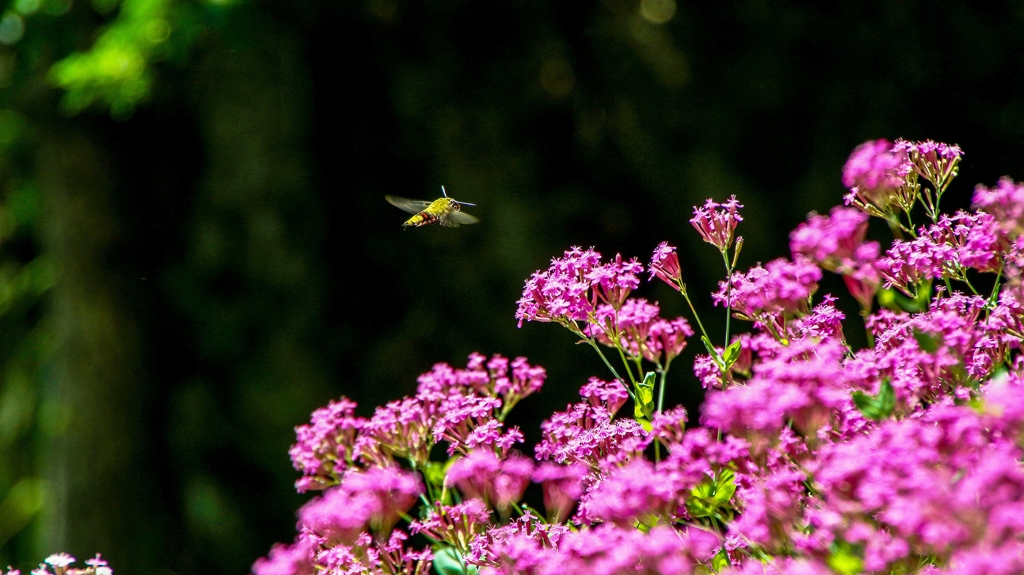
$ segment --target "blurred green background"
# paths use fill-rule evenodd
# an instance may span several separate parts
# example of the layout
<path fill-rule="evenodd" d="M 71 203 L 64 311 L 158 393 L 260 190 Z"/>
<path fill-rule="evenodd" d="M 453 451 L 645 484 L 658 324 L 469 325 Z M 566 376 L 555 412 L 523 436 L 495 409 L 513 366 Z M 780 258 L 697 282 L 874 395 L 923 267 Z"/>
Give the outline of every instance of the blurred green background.
<path fill-rule="evenodd" d="M 287 448 L 311 410 L 344 393 L 359 402 L 361 414 L 413 390 L 416 376 L 440 360 L 461 366 L 470 351 L 527 356 L 550 370 L 546 389 L 517 408 L 529 439 L 540 420 L 569 402 L 589 375 L 607 376 L 594 353 L 555 325 L 517 325 L 513 315 L 525 278 L 573 244 L 646 260 L 659 240 L 679 245 L 686 279 L 716 341 L 722 334 L 721 310 L 710 310 L 707 295 L 722 275 L 718 253 L 701 242 L 688 223 L 693 205 L 735 194 L 745 203 L 741 268 L 787 254 L 788 232 L 812 210 L 824 212 L 841 201 L 840 169 L 854 145 L 873 138 L 935 139 L 961 145 L 967 154 L 945 207 L 967 206 L 974 183 L 994 184 L 1004 174 L 1024 180 L 1024 3 L 864 2 L 616 0 L 577 2 L 430 0 L 14 0 L 0 15 L 0 565 L 31 567 L 49 553 L 66 550 L 82 559 L 100 550 L 119 573 L 242 573 L 275 542 L 292 540 L 297 506 Z M 478 226 L 400 230 L 406 215 L 383 201 L 385 193 L 432 200 L 443 183 L 454 198 L 477 203 Z M 670 377 L 669 399 L 696 408 L 701 393 L 683 359 Z M 664 286 L 649 284 L 638 294 L 661 302 L 666 317 L 684 313 L 684 304 Z M 839 282 L 826 279 L 822 291 L 843 292 Z"/>

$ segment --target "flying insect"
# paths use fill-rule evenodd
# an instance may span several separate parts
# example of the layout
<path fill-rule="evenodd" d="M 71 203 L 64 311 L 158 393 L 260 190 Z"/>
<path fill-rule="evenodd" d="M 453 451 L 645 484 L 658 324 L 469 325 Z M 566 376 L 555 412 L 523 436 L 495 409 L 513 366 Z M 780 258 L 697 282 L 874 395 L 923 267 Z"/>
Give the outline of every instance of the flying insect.
<path fill-rule="evenodd" d="M 475 206 L 475 204 L 457 201 L 448 197 L 443 186 L 441 186 L 443 197 L 432 201 L 413 200 L 398 196 L 386 195 L 385 198 L 388 202 L 396 207 L 414 215 L 402 224 L 403 227 L 419 227 L 436 223 L 446 227 L 457 227 L 463 224 L 473 224 L 479 222 L 478 218 L 461 211 L 462 206 Z"/>

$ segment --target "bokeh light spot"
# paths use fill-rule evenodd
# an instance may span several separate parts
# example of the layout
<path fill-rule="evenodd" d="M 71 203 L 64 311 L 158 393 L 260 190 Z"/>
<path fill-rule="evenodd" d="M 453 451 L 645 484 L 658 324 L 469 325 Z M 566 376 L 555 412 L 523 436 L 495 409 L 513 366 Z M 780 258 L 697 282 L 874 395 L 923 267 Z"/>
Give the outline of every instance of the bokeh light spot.
<path fill-rule="evenodd" d="M 655 24 L 663 24 L 672 19 L 675 14 L 677 6 L 675 0 L 642 0 L 639 8 L 640 14 L 645 20 Z"/>
<path fill-rule="evenodd" d="M 26 16 L 34 13 L 38 11 L 40 7 L 40 0 L 17 0 L 14 4 L 14 9 L 19 13 Z"/>
<path fill-rule="evenodd" d="M 0 43 L 11 45 L 19 41 L 22 37 L 24 33 L 24 20 L 17 14 L 8 11 L 0 20 Z"/>

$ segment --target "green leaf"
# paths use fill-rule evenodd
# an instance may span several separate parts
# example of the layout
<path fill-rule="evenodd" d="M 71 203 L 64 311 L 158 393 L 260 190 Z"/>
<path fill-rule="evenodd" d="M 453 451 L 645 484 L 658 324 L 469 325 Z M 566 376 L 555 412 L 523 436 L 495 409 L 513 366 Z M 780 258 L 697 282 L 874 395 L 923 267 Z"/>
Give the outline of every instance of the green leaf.
<path fill-rule="evenodd" d="M 828 566 L 836 573 L 840 575 L 856 575 L 863 572 L 863 561 L 860 556 L 856 547 L 841 541 L 833 546 L 832 552 L 826 561 Z"/>
<path fill-rule="evenodd" d="M 434 552 L 433 567 L 439 575 L 477 575 L 478 571 L 477 567 L 467 565 L 458 551 L 451 547 L 435 547 Z"/>
<path fill-rule="evenodd" d="M 720 572 L 731 565 L 731 563 L 724 547 L 712 558 L 712 567 L 715 572 Z"/>
<path fill-rule="evenodd" d="M 736 490 L 735 479 L 735 475 L 733 471 L 729 469 L 724 469 L 717 474 L 716 484 L 716 490 L 713 498 L 715 502 L 722 506 L 728 503 L 731 499 Z"/>
<path fill-rule="evenodd" d="M 654 390 L 656 375 L 654 372 L 648 372 L 642 381 L 635 384 L 635 394 L 634 415 L 639 422 L 642 417 L 649 420 L 653 417 L 655 407 L 654 402 Z"/>
<path fill-rule="evenodd" d="M 739 358 L 741 351 L 741 341 L 737 340 L 727 347 L 723 355 L 724 364 L 727 370 L 731 368 Z"/>
<path fill-rule="evenodd" d="M 443 486 L 446 474 L 447 462 L 443 462 L 429 461 L 423 473 L 425 479 L 430 485 L 439 487 Z M 453 462 L 456 458 L 451 458 Z"/>
<path fill-rule="evenodd" d="M 708 352 L 719 368 L 723 373 L 728 370 L 723 359 L 707 336 L 702 335 L 701 339 Z"/>
<path fill-rule="evenodd" d="M 878 290 L 878 300 L 881 306 L 897 311 L 901 311 L 909 313 L 919 313 L 928 309 L 931 298 L 931 286 L 930 282 L 925 282 L 917 286 L 917 294 L 916 298 L 912 298 L 908 297 L 894 288 L 886 288 Z"/>
<path fill-rule="evenodd" d="M 922 312 L 928 309 L 931 301 L 932 290 L 931 289 L 931 281 L 928 280 L 919 285 L 916 298 L 913 300 L 916 308 L 913 312 L 918 313 Z"/>
<path fill-rule="evenodd" d="M 943 338 L 941 334 L 931 334 L 915 329 L 913 331 L 913 336 L 917 342 L 920 349 L 930 354 L 935 354 L 943 342 Z"/>
<path fill-rule="evenodd" d="M 707 477 L 697 486 L 691 490 L 690 497 L 686 502 L 686 506 L 691 516 L 695 518 L 710 517 L 718 514 L 731 515 L 729 503 L 736 489 L 734 472 L 729 469 L 724 469 L 717 472 L 714 477 Z"/>
<path fill-rule="evenodd" d="M 894 390 L 888 379 L 882 382 L 877 395 L 870 395 L 860 391 L 853 392 L 853 400 L 857 408 L 865 417 L 874 421 L 879 421 L 889 417 L 895 409 L 895 397 Z"/>

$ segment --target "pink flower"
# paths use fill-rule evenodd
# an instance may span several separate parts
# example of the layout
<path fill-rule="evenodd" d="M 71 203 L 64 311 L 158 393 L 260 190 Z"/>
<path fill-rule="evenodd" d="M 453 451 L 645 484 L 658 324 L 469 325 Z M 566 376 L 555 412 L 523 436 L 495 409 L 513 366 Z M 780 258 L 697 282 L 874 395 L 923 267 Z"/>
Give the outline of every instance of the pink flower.
<path fill-rule="evenodd" d="M 410 531 L 415 534 L 422 533 L 436 540 L 445 542 L 456 547 L 462 547 L 467 542 L 487 529 L 490 517 L 487 507 L 480 499 L 470 499 L 456 505 L 445 505 L 438 503 L 429 509 L 424 519 L 413 521 L 410 525 Z"/>
<path fill-rule="evenodd" d="M 614 523 L 626 528 L 637 522 L 651 527 L 661 519 L 668 521 L 679 505 L 682 496 L 683 486 L 673 484 L 670 475 L 657 473 L 653 464 L 643 459 L 636 459 L 623 466 L 612 470 L 591 489 L 581 503 L 580 516 L 588 521 L 600 521 Z"/>
<path fill-rule="evenodd" d="M 429 458 L 429 451 L 433 441 L 433 428 L 436 418 L 430 403 L 417 398 L 406 398 L 378 408 L 370 419 L 363 424 L 362 434 L 356 440 L 354 452 L 360 459 L 379 467 L 385 467 L 395 464 L 395 458 L 403 458 L 416 461 L 418 465 L 425 465 Z"/>
<path fill-rule="evenodd" d="M 655 414 L 652 420 L 652 428 L 651 435 L 667 444 L 678 443 L 682 441 L 685 431 L 685 425 L 688 420 L 688 415 L 685 408 L 681 406 L 678 406 Z"/>
<path fill-rule="evenodd" d="M 102 558 L 100 553 L 96 553 L 96 555 L 92 558 L 85 560 L 85 564 L 92 567 L 99 567 L 108 566 L 108 562 Z"/>
<path fill-rule="evenodd" d="M 1011 240 L 1024 232 L 1024 184 L 1015 183 L 1010 177 L 1001 178 L 996 186 L 990 189 L 979 184 L 975 189 L 973 200 L 973 206 L 982 209 L 993 216 L 1000 226 L 1001 233 Z"/>
<path fill-rule="evenodd" d="M 461 491 L 469 497 L 478 498 L 491 505 L 501 513 L 507 515 L 511 505 L 519 501 L 530 480 L 533 469 L 532 461 L 514 452 L 502 461 L 489 449 L 476 449 L 465 457 L 456 461 L 447 471 L 447 481 L 458 486 Z"/>
<path fill-rule="evenodd" d="M 323 496 L 313 499 L 300 510 L 300 525 L 324 538 L 331 544 L 351 544 L 367 526 L 379 534 L 389 533 L 399 515 L 410 508 L 422 490 L 418 477 L 395 469 L 382 469 L 376 468 L 362 472 L 351 472 L 347 474 L 343 484 L 326 491 Z"/>
<path fill-rule="evenodd" d="M 791 539 L 797 535 L 796 526 L 802 517 L 803 508 L 806 504 L 805 474 L 793 468 L 787 467 L 765 473 L 761 476 L 754 479 L 751 485 L 739 487 L 736 495 L 743 503 L 743 512 L 735 523 L 730 525 L 730 531 L 741 535 L 745 539 L 776 552 L 784 551 L 787 546 L 791 545 Z"/>
<path fill-rule="evenodd" d="M 507 525 L 493 527 L 471 541 L 468 563 L 481 567 L 481 574 L 518 573 L 536 573 L 555 553 L 561 541 L 571 532 L 566 525 L 540 522 L 533 514 L 528 513 Z"/>
<path fill-rule="evenodd" d="M 576 246 L 565 252 L 564 258 L 553 258 L 548 270 L 535 272 L 526 283 L 516 314 L 521 328 L 523 320 L 536 321 L 585 320 L 597 304 L 590 297 L 591 280 L 587 276 L 600 263 L 601 255 L 592 249 L 584 251 Z"/>
<path fill-rule="evenodd" d="M 675 247 L 670 245 L 666 242 L 661 242 L 655 249 L 648 267 L 650 273 L 649 280 L 651 280 L 656 276 L 666 283 L 676 288 L 682 283 L 681 274 L 681 269 Z"/>
<path fill-rule="evenodd" d="M 726 202 L 719 204 L 708 198 L 703 208 L 694 207 L 694 217 L 689 221 L 700 234 L 704 241 L 713 245 L 723 252 L 728 251 L 733 243 L 735 230 L 738 224 L 743 219 L 739 212 L 743 205 L 739 203 L 734 195 Z"/>
<path fill-rule="evenodd" d="M 618 343 L 626 354 L 633 358 L 642 358 L 658 363 L 669 361 L 681 353 L 686 346 L 686 338 L 694 334 L 686 320 L 681 317 L 668 321 L 659 316 L 660 309 L 656 303 L 651 303 L 642 298 L 629 298 L 618 309 L 606 304 L 598 306 L 593 322 L 586 327 L 585 333 L 596 337 L 599 342 L 610 347 L 616 347 L 615 337 L 618 336 Z"/>
<path fill-rule="evenodd" d="M 448 398 L 439 409 L 441 414 L 433 428 L 433 442 L 447 441 L 449 445 L 448 451 L 450 455 L 458 451 L 465 453 L 480 445 L 493 445 L 503 437 L 501 430 L 503 426 L 496 416 L 496 412 L 501 406 L 501 400 L 489 397 L 455 395 Z"/>
<path fill-rule="evenodd" d="M 643 266 L 634 258 L 630 260 L 623 260 L 620 254 L 616 254 L 615 260 L 604 265 L 595 267 L 587 274 L 587 278 L 592 282 L 593 290 L 598 299 L 616 309 L 620 307 L 626 299 L 631 291 L 639 287 L 639 276 L 643 271 Z"/>
<path fill-rule="evenodd" d="M 841 341 L 809 338 L 790 343 L 778 357 L 765 361 L 755 368 L 755 377 L 744 385 L 709 394 L 703 407 L 703 422 L 711 428 L 721 428 L 747 440 L 758 450 L 764 449 L 788 423 L 807 437 L 814 437 L 818 429 L 830 423 L 837 412 L 850 403 L 851 388 L 844 363 L 845 348 Z"/>
<path fill-rule="evenodd" d="M 897 288 L 912 297 L 916 295 L 916 287 L 926 281 L 943 277 L 949 265 L 955 262 L 955 252 L 950 246 L 937 243 L 926 235 L 922 235 L 911 241 L 896 240 L 882 263 L 881 274 L 886 280 L 887 285 Z"/>
<path fill-rule="evenodd" d="M 273 546 L 268 556 L 257 560 L 252 567 L 252 575 L 307 575 L 313 572 L 315 545 L 312 539 L 304 534 L 300 534 L 291 545 L 287 545 L 278 543 Z"/>
<path fill-rule="evenodd" d="M 936 224 L 920 231 L 920 236 L 910 242 L 896 240 L 881 265 L 882 274 L 890 284 L 910 294 L 910 287 L 929 279 L 947 277 L 962 280 L 965 268 L 972 268 L 985 272 L 997 272 L 1002 265 L 1003 254 L 1008 246 L 1006 241 L 1000 240 L 997 226 L 992 216 L 983 212 L 971 214 L 962 211 L 952 216 L 941 215 Z"/>
<path fill-rule="evenodd" d="M 643 272 L 643 267 L 636 259 L 624 260 L 619 255 L 612 261 L 602 265 L 600 254 L 591 249 L 584 251 L 574 247 L 561 258 L 554 258 L 548 270 L 535 272 L 526 283 L 516 314 L 520 327 L 523 321 L 542 321 L 571 322 L 585 320 L 592 316 L 599 301 L 618 309 L 631 291 L 639 287 L 639 274 Z"/>
<path fill-rule="evenodd" d="M 834 271 L 846 262 L 855 260 L 858 249 L 864 242 L 868 220 L 867 215 L 858 210 L 841 207 L 834 207 L 829 216 L 811 215 L 806 223 L 801 224 L 790 233 L 790 247 L 794 257 L 802 254 L 826 269 Z"/>
<path fill-rule="evenodd" d="M 768 263 L 763 269 L 760 265 L 753 267 L 745 274 L 735 274 L 730 284 L 724 281 L 719 284 L 719 291 L 712 296 L 716 305 L 727 305 L 747 318 L 760 320 L 767 316 L 778 314 L 797 315 L 807 313 L 809 297 L 817 290 L 817 281 L 822 278 L 821 270 L 806 259 L 801 258 L 791 261 L 781 258 Z"/>
<path fill-rule="evenodd" d="M 628 391 L 622 383 L 617 380 L 605 382 L 595 377 L 591 377 L 588 382 L 580 390 L 580 395 L 594 406 L 603 408 L 610 414 L 614 415 L 629 397 Z"/>
<path fill-rule="evenodd" d="M 551 418 L 541 424 L 542 440 L 536 447 L 536 458 L 541 459 L 551 459 L 560 463 L 582 463 L 597 469 L 625 462 L 642 452 L 647 443 L 647 435 L 642 426 L 634 419 L 622 419 L 613 421 L 610 413 L 604 408 L 582 403 L 569 406 L 567 411 L 554 413 Z"/>
<path fill-rule="evenodd" d="M 906 153 L 902 148 L 896 149 L 886 140 L 881 139 L 860 144 L 852 153 L 843 169 L 843 184 L 852 191 L 847 197 L 847 205 L 853 205 L 869 213 L 869 205 L 882 213 L 889 211 L 892 205 L 896 201 L 895 192 L 905 182 L 905 176 L 911 169 Z"/>
<path fill-rule="evenodd" d="M 296 484 L 300 493 L 310 489 L 323 489 L 336 483 L 346 466 L 353 462 L 356 438 L 366 421 L 362 418 L 354 416 L 356 404 L 343 396 L 339 401 L 330 401 L 327 407 L 317 409 L 313 412 L 310 424 L 295 427 L 297 442 L 288 450 L 295 469 L 301 471 L 304 477 Z"/>
<path fill-rule="evenodd" d="M 846 316 L 835 307 L 836 299 L 827 293 L 822 299 L 822 303 L 814 307 L 808 315 L 793 321 L 790 327 L 790 333 L 794 338 L 811 339 L 818 341 L 834 340 L 845 343 L 845 337 L 842 330 L 842 322 Z"/>
<path fill-rule="evenodd" d="M 494 545 L 491 553 L 481 553 L 481 575 L 514 574 L 551 575 L 567 573 L 586 573 L 591 575 L 644 574 L 682 575 L 694 572 L 697 566 L 713 555 L 720 542 L 714 534 L 695 528 L 679 529 L 660 525 L 644 533 L 633 527 L 620 527 L 607 524 L 576 532 L 570 532 L 557 526 L 545 526 L 530 522 L 529 526 L 515 525 L 488 533 L 486 541 Z"/>
<path fill-rule="evenodd" d="M 813 560 L 786 557 L 765 565 L 760 561 L 748 561 L 738 566 L 727 567 L 721 575 L 834 575 L 835 572 L 823 563 Z"/>
<path fill-rule="evenodd" d="M 908 160 L 918 174 L 933 184 L 940 193 L 947 182 L 956 175 L 957 166 L 963 155 L 962 150 L 957 146 L 929 140 L 920 142 L 910 142 L 903 140 L 897 140 L 892 151 L 905 153 Z"/>
<path fill-rule="evenodd" d="M 565 520 L 583 492 L 584 486 L 584 481 L 588 474 L 588 468 L 582 465 L 561 465 L 545 461 L 536 468 L 531 479 L 537 483 L 541 483 L 543 488 L 544 504 L 552 523 L 559 523 Z"/>

